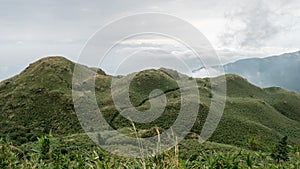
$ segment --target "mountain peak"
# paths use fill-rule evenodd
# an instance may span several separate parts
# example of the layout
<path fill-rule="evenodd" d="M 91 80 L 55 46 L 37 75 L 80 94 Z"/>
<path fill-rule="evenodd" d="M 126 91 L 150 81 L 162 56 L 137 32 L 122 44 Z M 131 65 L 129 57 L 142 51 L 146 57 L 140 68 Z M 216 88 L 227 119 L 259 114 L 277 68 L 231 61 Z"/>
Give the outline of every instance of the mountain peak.
<path fill-rule="evenodd" d="M 20 73 L 22 74 L 43 73 L 41 72 L 47 73 L 44 71 L 54 71 L 60 73 L 62 69 L 65 69 L 67 71 L 72 71 L 74 64 L 73 62 L 61 56 L 49 56 L 51 57 L 46 57 L 39 60 L 33 63 L 29 64 L 29 66 L 22 72 Z"/>
<path fill-rule="evenodd" d="M 62 56 L 49 56 L 45 57 L 39 60 L 38 62 L 41 61 L 47 62 L 56 61 L 69 61 L 69 60 Z"/>

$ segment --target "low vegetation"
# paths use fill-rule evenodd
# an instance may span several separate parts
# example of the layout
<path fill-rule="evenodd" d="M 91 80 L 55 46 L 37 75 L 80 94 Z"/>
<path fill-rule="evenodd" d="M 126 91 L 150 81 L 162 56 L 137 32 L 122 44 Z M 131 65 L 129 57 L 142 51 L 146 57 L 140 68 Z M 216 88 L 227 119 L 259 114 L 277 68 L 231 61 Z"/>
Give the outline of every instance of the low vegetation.
<path fill-rule="evenodd" d="M 29 145 L 21 147 L 16 147 L 9 142 L 0 140 L 0 168 L 87 168 L 99 168 L 103 169 L 118 168 L 175 168 L 183 169 L 198 168 L 215 168 L 219 169 L 228 168 L 282 168 L 297 169 L 300 164 L 299 150 L 295 147 L 291 147 L 282 142 L 287 138 L 283 138 L 278 144 L 272 153 L 257 151 L 252 151 L 214 143 L 206 143 L 202 145 L 197 144 L 196 140 L 185 141 L 179 145 L 179 151 L 175 151 L 174 148 L 161 154 L 156 155 L 148 158 L 132 159 L 122 157 L 118 157 L 108 153 L 95 146 L 87 145 L 80 141 L 80 137 L 75 141 L 79 141 L 77 148 L 72 150 L 72 146 L 62 147 L 61 142 L 56 138 L 54 138 L 49 134 L 38 139 L 38 141 Z M 90 148 L 85 150 L 84 146 L 88 146 Z M 191 152 L 196 147 L 197 151 Z M 289 151 L 282 151 L 283 148 Z"/>

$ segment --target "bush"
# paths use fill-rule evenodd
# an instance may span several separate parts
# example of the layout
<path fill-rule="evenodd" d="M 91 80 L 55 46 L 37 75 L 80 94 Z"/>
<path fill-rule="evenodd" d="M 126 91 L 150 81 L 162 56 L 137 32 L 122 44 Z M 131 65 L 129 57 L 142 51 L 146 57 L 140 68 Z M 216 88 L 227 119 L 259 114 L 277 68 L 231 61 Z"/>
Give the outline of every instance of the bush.
<path fill-rule="evenodd" d="M 248 138 L 247 142 L 251 150 L 257 151 L 259 148 L 259 142 L 256 136 L 251 136 L 253 137 Z"/>
<path fill-rule="evenodd" d="M 52 136 L 50 133 L 49 135 L 41 137 L 42 138 L 38 138 L 38 142 L 39 144 L 38 146 L 40 157 L 42 160 L 49 159 L 51 154 L 51 150 L 50 148 L 52 137 Z"/>
<path fill-rule="evenodd" d="M 284 137 L 280 140 L 278 144 L 273 147 L 272 148 L 272 152 L 271 157 L 279 163 L 281 160 L 286 161 L 290 160 L 289 159 L 290 146 L 289 148 L 287 141 L 288 137 L 286 136 Z"/>

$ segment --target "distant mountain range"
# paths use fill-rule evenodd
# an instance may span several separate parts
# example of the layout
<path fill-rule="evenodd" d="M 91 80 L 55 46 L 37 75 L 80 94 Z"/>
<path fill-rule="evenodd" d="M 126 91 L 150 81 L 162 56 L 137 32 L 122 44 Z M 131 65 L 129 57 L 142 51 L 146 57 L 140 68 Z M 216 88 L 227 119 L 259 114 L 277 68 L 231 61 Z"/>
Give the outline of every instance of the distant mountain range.
<path fill-rule="evenodd" d="M 247 79 L 252 83 L 261 87 L 267 87 L 276 86 L 284 88 L 291 91 L 295 91 L 300 93 L 300 51 L 296 52 L 283 54 L 281 55 L 262 58 L 258 58 L 242 59 L 235 62 L 224 65 L 224 69 L 226 74 L 236 74 L 241 76 Z M 197 70 L 205 69 L 203 67 Z"/>
<path fill-rule="evenodd" d="M 72 80 L 74 63 L 62 57 L 48 57 L 40 60 L 32 64 L 18 75 L 0 83 L 0 138 L 8 137 L 14 142 L 18 144 L 22 144 L 34 141 L 39 137 L 51 131 L 54 136 L 66 136 L 84 132 L 76 116 L 72 99 Z M 239 146 L 248 148 L 247 139 L 254 136 L 258 138 L 261 144 L 261 148 L 266 148 L 275 143 L 286 134 L 292 143 L 296 144 L 300 144 L 300 95 L 275 87 L 263 89 L 253 85 L 243 78 L 239 76 L 230 74 L 226 75 L 227 83 L 227 99 L 224 113 L 218 127 L 209 141 Z M 149 94 L 155 89 L 160 89 L 165 93 L 168 102 L 165 110 L 161 117 L 149 123 L 137 123 L 136 126 L 141 137 L 147 137 L 156 134 L 156 130 L 151 127 L 158 127 L 162 131 L 169 128 L 177 118 L 180 107 L 180 91 L 175 80 L 171 75 L 178 75 L 177 78 L 184 78 L 188 81 L 190 78 L 175 71 L 168 71 L 164 69 L 155 70 L 153 69 L 139 72 L 134 78 L 130 85 L 130 96 L 132 104 L 139 110 L 149 110 L 150 102 Z M 97 72 L 95 93 L 98 104 L 104 117 L 113 128 L 118 130 L 123 131 L 132 127 L 132 123 L 121 115 L 114 105 L 112 98 L 110 89 L 112 76 L 107 75 L 101 69 L 83 67 L 89 71 Z M 190 134 L 191 136 L 199 134 L 206 119 L 211 102 L 212 93 L 211 89 L 216 86 L 211 85 L 208 78 L 196 78 L 200 94 L 199 107 L 199 114 Z M 120 139 L 104 135 L 103 140 L 108 139 L 112 145 Z M 84 97 L 84 91 L 79 88 L 73 89 Z M 264 61 L 279 65 L 276 61 Z M 246 69 L 251 69 L 256 70 L 256 68 L 250 66 Z M 286 65 L 291 63 L 281 62 Z M 124 92 L 121 87 L 119 92 Z M 83 82 L 83 86 L 89 84 Z M 92 127 L 89 131 L 93 132 Z M 293 58 L 295 56 L 286 56 Z M 273 57 L 276 60 L 280 58 Z M 261 72 L 265 71 L 257 69 Z M 291 75 L 295 75 L 294 71 Z"/>

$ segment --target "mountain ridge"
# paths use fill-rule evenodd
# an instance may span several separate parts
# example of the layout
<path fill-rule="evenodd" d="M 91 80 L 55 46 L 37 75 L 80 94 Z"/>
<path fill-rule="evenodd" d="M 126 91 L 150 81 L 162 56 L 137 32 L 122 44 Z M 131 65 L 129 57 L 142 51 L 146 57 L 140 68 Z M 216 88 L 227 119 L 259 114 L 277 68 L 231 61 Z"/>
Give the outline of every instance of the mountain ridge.
<path fill-rule="evenodd" d="M 300 94 L 300 88 L 299 81 L 300 83 L 300 78 L 297 73 L 300 72 L 300 51 L 290 53 L 285 53 L 280 55 L 276 55 L 262 58 L 250 58 L 242 59 L 223 65 L 226 74 L 236 74 L 246 78 L 252 83 L 259 86 L 264 88 L 268 87 L 277 86 L 283 88 L 287 90 L 296 92 Z M 193 71 L 193 74 L 206 68 L 204 67 L 201 67 Z"/>
<path fill-rule="evenodd" d="M 19 144 L 25 143 L 29 141 L 33 141 L 44 133 L 52 131 L 54 135 L 67 135 L 84 132 L 80 125 L 77 118 L 72 99 L 72 75 L 75 64 L 72 62 L 62 57 L 52 57 L 42 59 L 32 64 L 18 75 L 4 81 L 0 82 L 0 97 L 2 98 L 0 102 L 0 122 L 2 127 L 0 130 L 0 137 L 4 137 L 8 136 Z M 263 145 L 268 145 L 284 135 L 288 135 L 291 139 L 292 144 L 296 144 L 300 142 L 300 117 L 299 112 L 300 96 L 282 89 L 274 88 L 263 89 L 254 85 L 249 83 L 246 79 L 236 75 L 226 75 L 227 83 L 227 100 L 225 110 L 219 126 L 209 141 L 247 147 L 246 139 L 252 136 L 256 136 L 261 140 Z M 145 110 L 149 109 L 149 100 L 145 100 L 151 91 L 157 87 L 169 92 L 166 93 L 168 102 L 164 115 L 152 123 L 146 124 L 136 124 L 140 131 L 149 131 L 151 133 L 153 125 L 159 127 L 162 131 L 172 125 L 174 121 L 177 117 L 180 104 L 179 98 L 180 94 L 176 87 L 175 82 L 164 68 L 159 70 L 146 70 L 138 73 L 133 80 L 130 86 L 131 100 L 138 110 Z M 114 106 L 110 93 L 110 88 L 111 76 L 107 75 L 101 69 L 89 68 L 97 73 L 95 86 L 97 100 L 103 115 L 114 129 L 119 129 L 131 127 L 131 122 L 121 116 Z M 198 85 L 201 98 L 199 102 L 200 107 L 199 114 L 192 130 L 193 133 L 199 133 L 204 122 L 209 109 L 211 98 L 211 86 L 208 78 L 201 79 L 197 77 L 196 81 Z M 142 133 L 149 136 L 148 132 Z M 229 132 L 234 130 L 236 133 Z"/>

